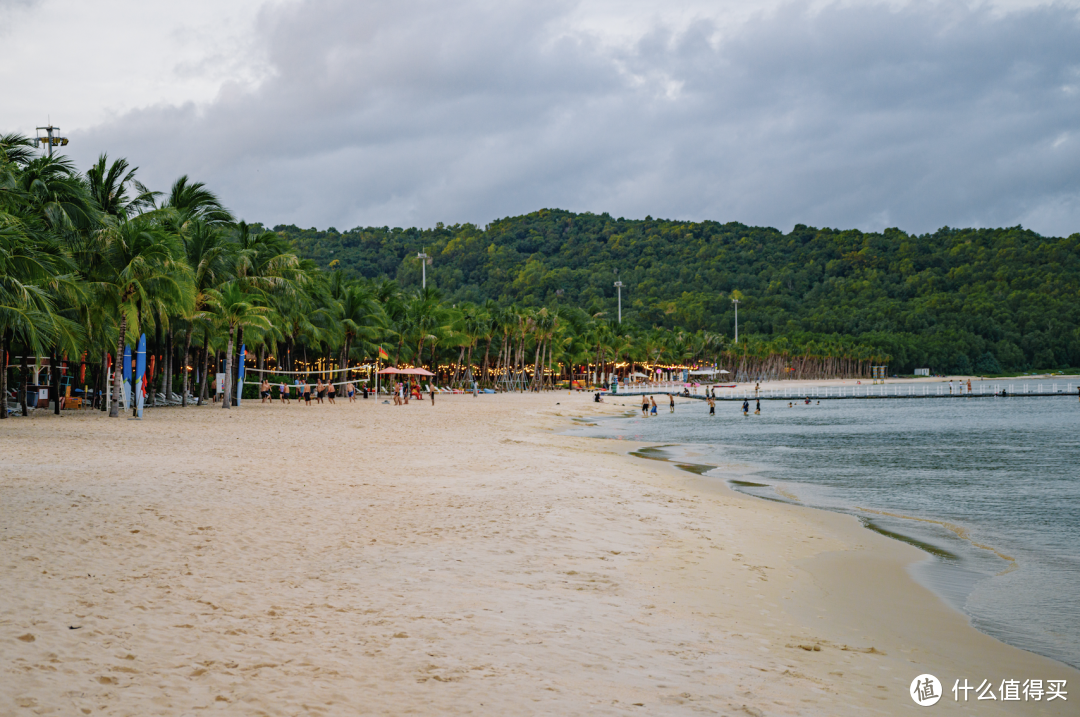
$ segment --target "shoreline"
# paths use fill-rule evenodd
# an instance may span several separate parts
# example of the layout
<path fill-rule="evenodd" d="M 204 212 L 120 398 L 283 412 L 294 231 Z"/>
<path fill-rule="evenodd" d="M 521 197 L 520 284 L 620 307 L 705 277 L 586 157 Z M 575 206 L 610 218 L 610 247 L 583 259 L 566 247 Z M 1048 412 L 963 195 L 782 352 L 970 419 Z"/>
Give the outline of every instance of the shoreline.
<path fill-rule="evenodd" d="M 854 518 L 745 496 L 712 479 L 627 455 L 607 442 L 564 434 L 576 421 L 624 412 L 585 395 L 449 396 L 405 407 L 369 404 L 151 411 L 138 423 L 95 416 L 38 416 L 3 426 L 8 451 L 0 478 L 0 560 L 10 576 L 0 587 L 0 712 L 177 715 L 216 706 L 233 714 L 356 713 L 529 714 L 671 714 L 838 715 L 895 714 L 919 709 L 906 693 L 913 676 L 930 671 L 950 690 L 953 679 L 1077 679 L 1077 671 L 989 638 L 907 575 L 905 567 L 922 552 L 864 529 Z M 1067 714 L 1067 703 L 978 703 L 987 714 Z"/>
<path fill-rule="evenodd" d="M 808 504 L 772 485 L 779 495 L 774 498 L 739 490 L 728 483 L 764 487 L 768 485 L 740 480 L 741 476 L 755 474 L 732 466 L 717 465 L 714 459 L 705 458 L 708 462 L 695 462 L 695 450 L 701 449 L 693 444 L 618 439 L 593 436 L 596 440 L 613 441 L 626 445 L 624 452 L 628 458 L 664 463 L 670 470 L 693 479 L 700 490 L 713 490 L 765 504 L 778 505 L 811 513 L 825 513 L 853 524 L 845 528 L 854 544 L 873 542 L 868 555 L 862 556 L 848 550 L 820 554 L 798 566 L 811 574 L 813 585 L 829 582 L 844 583 L 843 593 L 858 596 L 846 602 L 843 620 L 828 625 L 839 634 L 883 632 L 898 641 L 901 633 L 892 620 L 900 609 L 923 616 L 917 619 L 913 614 L 909 623 L 916 626 L 927 615 L 932 615 L 933 628 L 925 631 L 914 628 L 915 638 L 904 628 L 911 642 L 941 645 L 941 630 L 954 634 L 957 644 L 965 639 L 965 630 L 978 635 L 979 650 L 942 651 L 941 657 L 952 651 L 959 664 L 978 664 L 973 658 L 987 651 L 994 653 L 993 645 L 1003 648 L 1001 655 L 984 662 L 999 670 L 1005 665 L 1053 665 L 1060 669 L 1064 679 L 1080 677 L 1080 670 L 1059 660 L 1012 645 L 975 627 L 971 617 L 945 595 L 914 575 L 918 565 L 933 562 L 936 547 L 922 544 L 917 538 L 891 532 L 850 511 Z M 889 591 L 875 591 L 856 584 L 851 572 L 873 572 L 876 582 L 889 585 Z M 853 631 L 843 622 L 860 613 L 860 629 Z M 1012 561 L 997 550 L 968 540 L 972 545 L 992 552 L 1003 560 Z M 888 611 L 876 611 L 867 607 L 874 602 L 892 605 Z M 902 600 L 889 599 L 893 589 L 905 594 Z M 812 612 L 804 608 L 795 612 L 809 621 Z M 613 417 L 621 417 L 625 410 L 621 405 Z M 870 534 L 874 538 L 860 538 L 859 532 Z M 712 484 L 699 485 L 702 479 L 711 480 Z M 936 672 L 944 685 L 946 679 Z M 645 455 L 654 450 L 658 455 Z"/>
<path fill-rule="evenodd" d="M 988 620 L 986 615 L 968 611 L 967 600 L 982 582 L 1009 574 L 1021 566 L 1010 550 L 974 539 L 966 527 L 949 521 L 865 507 L 860 503 L 845 504 L 807 500 L 791 491 L 784 479 L 771 474 L 766 478 L 759 477 L 766 466 L 751 463 L 723 466 L 708 444 L 674 442 L 665 437 L 663 443 L 643 442 L 644 436 L 638 435 L 635 441 L 645 447 L 628 450 L 628 456 L 661 461 L 695 474 L 705 473 L 739 495 L 801 508 L 823 511 L 853 518 L 866 530 L 917 549 L 924 559 L 913 562 L 906 570 L 915 581 L 964 618 L 973 629 L 1001 643 L 1075 670 L 1077 666 L 1054 654 L 1052 644 L 1025 641 L 1023 633 L 1018 634 L 1009 622 Z M 989 567 L 981 557 L 973 564 L 969 551 L 995 557 L 1001 563 L 998 568 Z M 921 524 L 937 527 L 946 537 L 918 529 Z M 604 436 L 593 433 L 593 437 L 621 441 L 625 437 L 618 435 Z M 950 544 L 944 540 L 953 540 L 964 546 Z"/>

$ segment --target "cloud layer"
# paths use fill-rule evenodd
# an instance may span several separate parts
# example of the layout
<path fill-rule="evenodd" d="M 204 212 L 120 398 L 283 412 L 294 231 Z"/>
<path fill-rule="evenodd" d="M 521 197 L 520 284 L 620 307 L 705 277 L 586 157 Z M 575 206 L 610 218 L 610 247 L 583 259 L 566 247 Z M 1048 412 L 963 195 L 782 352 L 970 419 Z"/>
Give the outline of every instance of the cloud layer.
<path fill-rule="evenodd" d="M 324 227 L 478 222 L 550 206 L 623 215 L 735 221 L 789 228 L 794 224 L 922 231 L 948 226 L 1023 224 L 1048 235 L 1080 232 L 1080 23 L 1075 9 L 1054 5 L 1008 10 L 954 3 L 786 4 L 738 17 L 684 11 L 675 19 L 643 11 L 629 32 L 602 33 L 603 13 L 583 17 L 580 3 L 307 0 L 262 7 L 245 42 L 260 59 L 260 83 L 242 72 L 208 101 L 156 102 L 71 134 L 71 151 L 84 166 L 101 151 L 130 157 L 150 184 L 163 188 L 182 172 L 212 185 L 239 214 L 250 220 Z"/>

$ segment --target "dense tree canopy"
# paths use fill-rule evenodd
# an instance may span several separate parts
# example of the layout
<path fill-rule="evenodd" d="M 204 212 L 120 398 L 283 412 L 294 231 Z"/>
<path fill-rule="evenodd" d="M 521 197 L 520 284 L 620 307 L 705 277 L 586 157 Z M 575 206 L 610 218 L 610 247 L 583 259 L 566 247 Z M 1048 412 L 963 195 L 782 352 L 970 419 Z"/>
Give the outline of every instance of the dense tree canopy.
<path fill-rule="evenodd" d="M 465 224 L 431 229 L 357 228 L 345 232 L 278 226 L 273 230 L 293 241 L 301 255 L 324 267 L 335 266 L 354 277 L 395 278 L 404 288 L 420 285 L 419 250 L 434 257 L 426 278 L 452 302 L 496 300 L 531 307 L 563 305 L 616 314 L 614 280 L 623 281 L 623 322 L 639 329 L 658 327 L 734 335 L 733 296 L 740 292 L 739 334 L 793 338 L 832 335 L 851 337 L 889 356 L 894 370 L 908 373 L 916 366 L 958 372 L 1080 367 L 1080 234 L 1050 239 L 1020 227 L 1000 229 L 942 229 L 932 234 L 912 235 L 895 228 L 878 233 L 797 226 L 789 233 L 732 223 L 616 219 L 607 215 L 545 210 L 493 222 L 485 228 Z"/>

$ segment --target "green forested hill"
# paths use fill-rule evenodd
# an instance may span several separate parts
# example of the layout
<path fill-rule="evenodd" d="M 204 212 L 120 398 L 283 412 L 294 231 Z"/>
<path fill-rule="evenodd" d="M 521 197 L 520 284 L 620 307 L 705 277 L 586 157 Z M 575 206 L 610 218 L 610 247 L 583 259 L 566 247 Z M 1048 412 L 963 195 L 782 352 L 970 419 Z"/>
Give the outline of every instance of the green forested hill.
<path fill-rule="evenodd" d="M 614 280 L 623 280 L 623 318 L 630 324 L 733 333 L 732 297 L 740 293 L 739 335 L 842 334 L 886 350 L 896 371 L 925 366 L 942 371 L 1080 367 L 1080 234 L 1051 239 L 1023 229 L 943 229 L 932 234 L 912 235 L 893 228 L 878 234 L 797 226 L 790 233 L 732 223 L 616 219 L 608 216 L 543 209 L 532 214 L 498 220 L 483 228 L 468 224 L 431 229 L 357 228 L 344 232 L 279 226 L 274 229 L 293 241 L 301 254 L 324 267 L 339 267 L 352 276 L 396 278 L 404 287 L 420 285 L 420 266 L 415 254 L 424 248 L 433 258 L 427 280 L 451 300 L 479 302 L 490 299 L 533 306 L 563 304 L 616 313 Z"/>

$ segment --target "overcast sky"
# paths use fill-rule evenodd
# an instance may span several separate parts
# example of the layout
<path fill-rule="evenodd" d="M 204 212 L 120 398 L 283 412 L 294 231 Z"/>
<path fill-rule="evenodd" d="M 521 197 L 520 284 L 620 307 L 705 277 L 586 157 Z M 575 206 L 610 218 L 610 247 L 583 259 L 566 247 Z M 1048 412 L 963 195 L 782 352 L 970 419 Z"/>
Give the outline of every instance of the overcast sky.
<path fill-rule="evenodd" d="M 164 190 L 181 173 L 209 184 L 242 219 L 307 227 L 405 226 L 487 221 L 550 206 L 622 216 L 734 221 L 789 230 L 795 223 L 872 230 L 895 226 L 918 233 L 948 226 L 1026 226 L 1046 235 L 1080 232 L 1080 2 L 736 2 L 550 1 L 187 0 L 183 3 L 107 0 L 0 0 L 0 131 L 30 133 L 50 119 L 72 140 L 66 151 L 84 168 L 102 152 L 128 158 L 151 187 Z"/>

